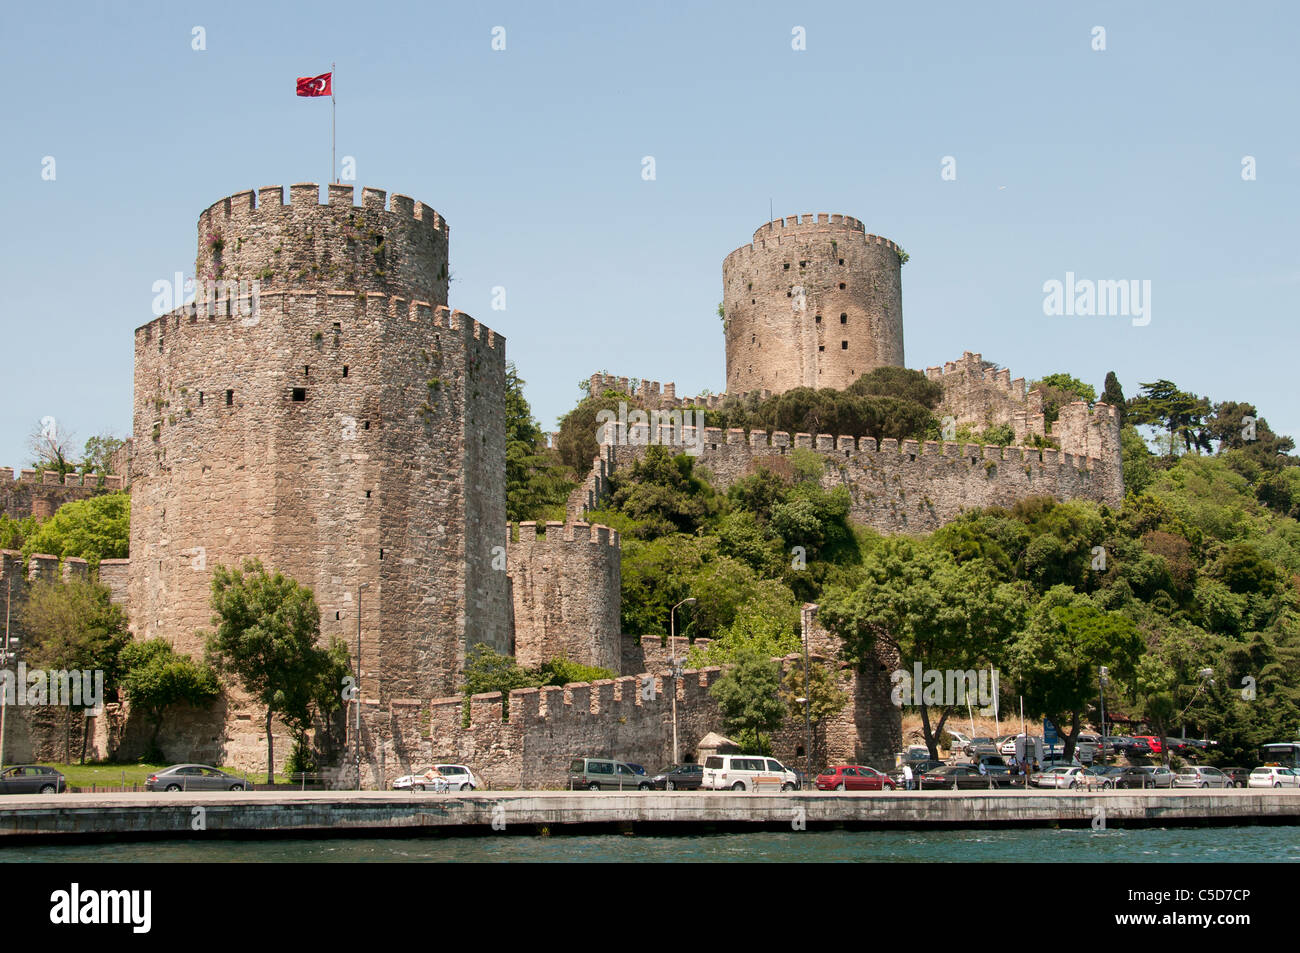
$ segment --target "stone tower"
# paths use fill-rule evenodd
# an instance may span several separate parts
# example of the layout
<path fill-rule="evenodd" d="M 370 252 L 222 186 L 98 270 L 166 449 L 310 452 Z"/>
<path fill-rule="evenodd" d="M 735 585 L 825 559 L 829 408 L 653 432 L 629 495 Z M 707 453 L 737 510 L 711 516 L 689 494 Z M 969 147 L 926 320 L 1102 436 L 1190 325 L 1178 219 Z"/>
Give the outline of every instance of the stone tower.
<path fill-rule="evenodd" d="M 777 393 L 801 386 L 842 388 L 878 366 L 902 366 L 904 361 L 899 246 L 887 239 L 866 233 L 861 221 L 842 215 L 810 214 L 773 221 L 757 229 L 752 242 L 732 252 L 723 262 L 727 392 L 733 395 L 758 391 Z"/>
<path fill-rule="evenodd" d="M 328 204 L 320 204 L 317 184 L 291 185 L 288 205 L 280 186 L 239 193 L 210 206 L 199 218 L 196 277 L 219 288 L 135 331 L 130 598 L 137 638 L 163 636 L 185 652 L 202 652 L 197 630 L 209 628 L 211 568 L 253 557 L 312 588 L 321 611 L 323 639 L 339 635 L 356 652 L 359 588 L 363 698 L 385 704 L 452 693 L 467 649 L 480 641 L 509 652 L 509 598 L 504 572 L 493 570 L 493 547 L 505 544 L 504 338 L 447 306 L 448 229 L 444 220 L 425 204 L 368 187 L 356 207 L 351 186 L 330 185 Z"/>

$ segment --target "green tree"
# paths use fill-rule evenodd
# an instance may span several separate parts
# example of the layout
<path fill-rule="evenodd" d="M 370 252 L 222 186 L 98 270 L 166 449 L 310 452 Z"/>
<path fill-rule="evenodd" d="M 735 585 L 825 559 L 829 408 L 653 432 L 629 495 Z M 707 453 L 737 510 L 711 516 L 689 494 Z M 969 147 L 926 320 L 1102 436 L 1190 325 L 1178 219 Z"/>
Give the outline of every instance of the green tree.
<path fill-rule="evenodd" d="M 648 539 L 676 532 L 693 533 L 720 511 L 721 499 L 708 483 L 694 473 L 694 458 L 685 454 L 674 456 L 664 446 L 649 446 L 645 454 L 624 470 L 616 471 L 610 480 L 611 490 L 610 507 L 628 516 L 637 523 L 631 535 Z"/>
<path fill-rule="evenodd" d="M 101 434 L 90 437 L 85 443 L 79 468 L 82 474 L 110 475 L 115 473 L 112 462 L 114 454 L 125 445 L 125 441 L 110 434 Z"/>
<path fill-rule="evenodd" d="M 1141 384 L 1142 393 L 1128 402 L 1126 418 L 1131 424 L 1156 426 L 1167 433 L 1169 456 L 1174 457 L 1177 442 L 1181 440 L 1187 453 L 1194 449 L 1211 452 L 1210 437 L 1204 419 L 1212 412 L 1209 401 L 1190 392 L 1182 391 L 1172 382 L 1163 379 L 1155 382 Z"/>
<path fill-rule="evenodd" d="M 855 590 L 828 590 L 819 615 L 827 629 L 844 641 L 846 656 L 862 665 L 873 664 L 878 641 L 897 653 L 906 672 L 918 661 L 924 669 L 968 671 L 998 662 L 1024 614 L 1023 599 L 1011 584 L 993 582 L 988 568 L 978 559 L 959 564 L 950 554 L 903 538 L 888 539 L 863 561 L 861 583 Z M 924 736 L 931 755 L 935 759 L 944 724 L 957 706 L 957 698 L 945 698 L 938 706 L 939 720 L 932 726 L 928 705 L 920 708 Z"/>
<path fill-rule="evenodd" d="M 549 517 L 563 518 L 563 508 L 571 491 L 576 484 L 567 477 L 557 452 L 544 447 L 543 432 L 532 417 L 530 407 L 523 394 L 524 382 L 518 375 L 513 363 L 507 363 L 505 406 L 506 416 L 506 496 L 507 520 L 514 521 L 545 519 Z"/>
<path fill-rule="evenodd" d="M 477 643 L 466 655 L 463 692 L 467 699 L 472 695 L 499 692 L 502 698 L 502 717 L 508 718 L 509 693 L 516 689 L 538 687 L 543 683 L 538 675 L 519 666 L 514 657 L 498 653 L 486 643 Z M 464 711 L 464 717 L 468 722 L 469 712 L 467 706 Z"/>
<path fill-rule="evenodd" d="M 123 669 L 122 687 L 132 707 L 143 712 L 151 727 L 149 760 L 162 760 L 158 739 L 167 708 L 183 703 L 196 708 L 203 707 L 218 698 L 221 690 L 216 674 L 209 665 L 175 652 L 167 640 L 156 638 L 145 641 L 128 643 L 121 651 L 121 661 Z"/>
<path fill-rule="evenodd" d="M 786 706 L 780 696 L 781 672 L 779 664 L 760 652 L 750 651 L 740 655 L 734 666 L 714 683 L 709 691 L 719 705 L 725 732 L 740 745 L 745 753 L 770 754 L 770 733 L 780 727 L 784 718 Z"/>
<path fill-rule="evenodd" d="M 1044 419 L 1048 425 L 1058 419 L 1060 410 L 1065 405 L 1078 400 L 1084 400 L 1092 404 L 1096 399 L 1096 392 L 1093 387 L 1066 373 L 1055 373 L 1046 376 L 1030 385 L 1030 389 L 1038 389 L 1042 395 Z"/>
<path fill-rule="evenodd" d="M 1114 371 L 1109 371 L 1105 377 L 1103 393 L 1100 400 L 1118 411 L 1121 426 L 1125 424 L 1126 403 L 1121 385 Z"/>
<path fill-rule="evenodd" d="M 841 686 L 839 673 L 836 667 L 814 661 L 809 664 L 807 681 L 803 665 L 797 662 L 789 667 L 782 682 L 782 697 L 786 704 L 789 718 L 796 723 L 804 721 L 806 710 L 819 751 L 815 761 L 824 764 L 825 739 L 822 727 L 826 721 L 838 715 L 849 702 L 849 695 Z M 805 683 L 811 683 L 811 691 L 805 691 Z M 807 697 L 807 710 L 803 700 Z"/>
<path fill-rule="evenodd" d="M 247 559 L 241 568 L 214 566 L 212 582 L 213 633 L 207 636 L 207 660 L 219 674 L 232 676 L 264 707 L 267 742 L 267 784 L 274 783 L 273 716 L 279 713 L 300 743 L 315 715 L 325 716 L 341 706 L 343 681 L 348 672 L 346 648 L 338 639 L 327 648 L 319 646 L 320 614 L 312 591 L 278 572 L 268 573 L 257 559 Z"/>
<path fill-rule="evenodd" d="M 116 690 L 121 666 L 120 654 L 131 639 L 125 614 L 120 606 L 112 603 L 109 589 L 84 579 L 74 578 L 65 583 L 44 578 L 32 586 L 18 614 L 20 624 L 27 637 L 23 647 L 25 660 L 30 668 L 51 671 L 79 671 L 102 672 L 105 693 Z M 65 707 L 65 760 L 71 761 L 71 730 L 77 714 L 70 705 Z M 87 724 L 83 709 L 81 759 L 85 756 Z"/>
<path fill-rule="evenodd" d="M 1108 666 L 1111 679 L 1119 686 L 1131 686 L 1144 643 L 1134 623 L 1121 613 L 1104 611 L 1063 585 L 1053 588 L 1036 607 L 1029 626 L 1019 635 L 1009 653 L 1012 673 L 1021 689 L 1027 709 L 1046 716 L 1061 730 L 1065 743 L 1065 758 L 1072 757 L 1084 714 L 1099 692 L 1098 667 Z"/>
<path fill-rule="evenodd" d="M 129 493 L 114 492 L 67 503 L 60 507 L 52 517 L 41 524 L 23 543 L 24 557 L 37 553 L 66 557 L 84 558 L 93 567 L 104 558 L 126 558 L 129 550 Z"/>

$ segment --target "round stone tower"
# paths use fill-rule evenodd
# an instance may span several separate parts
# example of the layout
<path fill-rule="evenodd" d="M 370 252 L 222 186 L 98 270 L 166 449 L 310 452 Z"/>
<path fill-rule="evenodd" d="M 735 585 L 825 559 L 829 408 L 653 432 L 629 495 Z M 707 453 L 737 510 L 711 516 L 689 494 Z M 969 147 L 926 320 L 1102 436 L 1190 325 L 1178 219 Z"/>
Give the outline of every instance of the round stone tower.
<path fill-rule="evenodd" d="M 893 241 L 867 233 L 859 220 L 843 215 L 811 214 L 767 222 L 754 233 L 753 242 L 730 253 L 723 263 L 727 393 L 767 392 L 778 393 L 801 386 L 842 388 L 878 366 L 903 366 L 904 358 L 900 272 L 902 251 Z"/>
<path fill-rule="evenodd" d="M 250 556 L 312 588 L 321 613 L 322 637 L 340 637 L 354 654 L 361 631 L 361 698 L 379 703 L 422 702 L 455 692 L 466 649 L 481 642 L 509 652 L 509 599 L 504 572 L 493 570 L 493 548 L 505 545 L 504 339 L 467 315 L 446 309 L 448 228 L 431 207 L 369 188 L 354 207 L 352 186 L 331 185 L 324 205 L 317 184 L 292 185 L 287 205 L 280 186 L 239 193 L 210 206 L 200 217 L 196 276 L 205 292 L 196 301 L 148 322 L 135 331 L 130 596 L 132 623 L 138 638 L 165 637 L 183 652 L 202 654 L 201 630 L 211 628 L 211 578 L 214 565 L 236 566 Z"/>

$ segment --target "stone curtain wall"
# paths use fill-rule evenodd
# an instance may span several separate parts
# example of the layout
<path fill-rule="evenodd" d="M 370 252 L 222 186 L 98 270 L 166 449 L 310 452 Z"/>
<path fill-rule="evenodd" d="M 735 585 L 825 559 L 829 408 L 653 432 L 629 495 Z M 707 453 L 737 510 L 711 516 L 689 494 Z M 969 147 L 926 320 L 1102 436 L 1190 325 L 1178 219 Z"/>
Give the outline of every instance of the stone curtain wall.
<path fill-rule="evenodd" d="M 670 678 L 653 675 L 654 698 L 643 698 L 643 676 L 511 692 L 508 719 L 503 721 L 500 693 L 472 696 L 469 728 L 463 727 L 463 697 L 436 699 L 428 710 L 408 707 L 387 712 L 370 710 L 363 733 L 367 749 L 362 774 L 372 782 L 385 781 L 436 762 L 463 763 L 477 771 L 491 788 L 559 788 L 565 785 L 569 762 L 576 757 L 610 758 L 641 764 L 652 773 L 670 764 L 672 735 Z M 882 678 L 841 667 L 841 682 L 852 699 L 839 715 L 818 728 L 814 742 L 815 769 L 834 762 L 864 763 L 883 768 L 891 767 L 902 736 L 897 710 L 888 701 L 888 674 Z M 721 731 L 721 717 L 708 688 L 723 674 L 719 668 L 684 671 L 677 688 L 679 753 L 683 761 L 695 759 L 695 745 L 710 731 Z M 789 767 L 803 769 L 804 721 L 793 717 L 773 735 L 774 755 Z M 792 656 L 784 665 L 803 664 Z"/>
<path fill-rule="evenodd" d="M 513 604 L 515 655 L 519 664 L 530 668 L 560 656 L 579 663 L 620 671 L 620 587 L 621 583 L 619 534 L 608 527 L 581 522 L 571 523 L 549 522 L 541 526 L 530 520 L 511 526 L 507 560 Z"/>
<path fill-rule="evenodd" d="M 429 206 L 402 195 L 393 195 L 386 210 L 386 191 L 364 187 L 361 207 L 354 206 L 354 186 L 328 184 L 328 204 L 320 204 L 320 186 L 314 183 L 290 185 L 290 202 L 285 205 L 283 185 L 244 191 L 216 202 L 199 216 L 195 275 L 203 281 L 258 280 L 263 293 L 304 287 L 319 290 L 350 289 L 409 297 L 436 305 L 447 305 L 449 229 L 444 219 Z"/>
<path fill-rule="evenodd" d="M 42 520 L 50 518 L 64 503 L 86 499 L 99 494 L 123 489 L 124 481 L 123 476 L 91 474 L 86 475 L 70 474 L 63 476 L 51 471 L 38 472 L 33 469 L 20 469 L 15 480 L 15 472 L 12 468 L 0 467 L 0 513 L 16 519 L 34 516 Z"/>
<path fill-rule="evenodd" d="M 730 253 L 723 264 L 727 391 L 732 394 L 760 391 L 779 393 L 799 386 L 844 388 L 861 375 L 883 365 L 903 366 L 904 356 L 899 247 L 889 239 L 867 234 L 861 222 L 846 215 L 809 214 L 766 223 L 754 233 L 753 242 Z"/>
<path fill-rule="evenodd" d="M 89 578 L 109 588 L 114 602 L 125 607 L 128 559 L 101 560 L 97 569 L 92 571 L 85 560 L 77 557 L 60 558 L 45 554 L 33 554 L 25 565 L 20 552 L 0 549 L 0 613 L 7 613 L 11 648 L 18 649 L 17 662 L 26 661 L 24 647 L 30 639 L 22 624 L 22 608 L 34 584 L 41 580 L 67 581 L 72 578 Z M 75 757 L 80 755 L 82 724 L 79 714 L 74 720 L 71 738 L 66 710 L 50 706 L 15 706 L 6 706 L 5 745 L 7 764 L 41 761 L 62 761 L 70 749 Z M 92 720 L 91 738 L 87 750 L 87 758 L 107 758 L 112 751 L 103 733 L 104 715 Z M 0 646 L 3 646 L 4 631 L 0 628 Z M 0 614 L 0 626 L 5 617 Z"/>
<path fill-rule="evenodd" d="M 1028 496 L 1047 495 L 1062 501 L 1082 498 L 1118 505 L 1123 495 L 1119 454 L 1117 416 L 1105 405 L 1098 405 L 1079 427 L 1108 457 L 1095 458 L 1049 449 L 983 446 L 972 444 L 885 440 L 819 435 L 753 432 L 707 428 L 697 466 L 706 469 L 714 486 L 723 491 L 739 479 L 789 454 L 794 446 L 818 450 L 826 460 L 822 485 L 828 489 L 845 484 L 852 494 L 851 519 L 884 532 L 928 532 L 956 518 L 965 509 L 995 505 L 1006 506 Z M 631 443 L 621 442 L 605 449 L 612 454 L 615 468 L 629 466 L 646 448 Z"/>
<path fill-rule="evenodd" d="M 941 419 L 950 415 L 958 426 L 967 425 L 978 431 L 997 425 L 1009 425 L 1014 429 L 1016 440 L 1021 443 L 1030 442 L 1034 436 L 1043 437 L 1045 432 L 1041 393 L 1036 390 L 1027 392 L 1024 378 L 1011 379 L 1009 369 L 994 370 L 994 364 L 983 360 L 980 354 L 967 351 L 958 361 L 947 362 L 943 367 L 929 367 L 925 372 L 928 379 L 939 382 L 944 390 L 943 401 L 935 413 Z"/>

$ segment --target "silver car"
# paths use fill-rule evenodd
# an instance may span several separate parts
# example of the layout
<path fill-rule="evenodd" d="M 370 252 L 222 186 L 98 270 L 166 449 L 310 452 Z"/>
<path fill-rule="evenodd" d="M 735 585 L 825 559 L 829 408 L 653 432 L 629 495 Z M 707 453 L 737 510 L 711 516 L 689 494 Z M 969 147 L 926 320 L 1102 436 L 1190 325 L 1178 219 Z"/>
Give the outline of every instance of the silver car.
<path fill-rule="evenodd" d="M 1175 776 L 1173 784 L 1176 787 L 1212 788 L 1230 788 L 1234 787 L 1233 779 L 1215 767 L 1206 766 L 1185 767 Z"/>
<path fill-rule="evenodd" d="M 146 790 L 153 791 L 164 790 L 170 792 L 193 791 L 247 791 L 250 786 L 244 778 L 229 774 L 208 765 L 190 764 L 174 765 L 150 775 L 145 784 Z"/>

